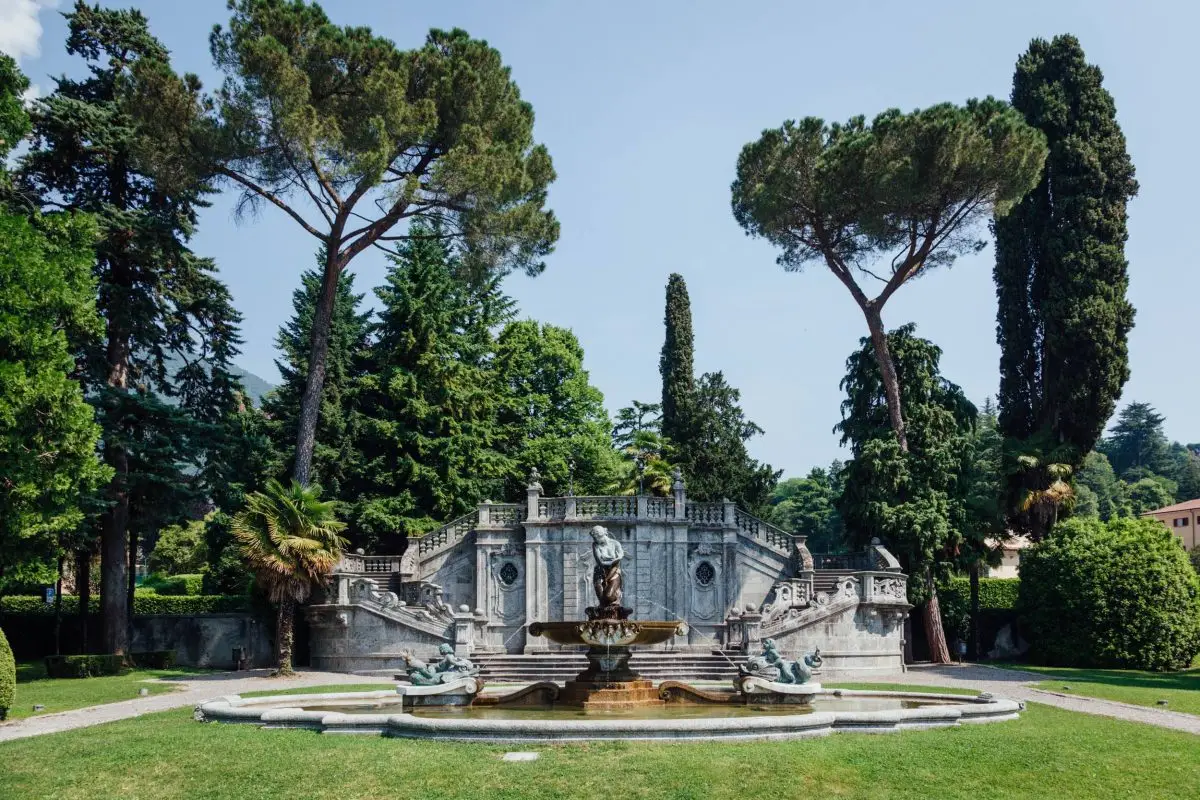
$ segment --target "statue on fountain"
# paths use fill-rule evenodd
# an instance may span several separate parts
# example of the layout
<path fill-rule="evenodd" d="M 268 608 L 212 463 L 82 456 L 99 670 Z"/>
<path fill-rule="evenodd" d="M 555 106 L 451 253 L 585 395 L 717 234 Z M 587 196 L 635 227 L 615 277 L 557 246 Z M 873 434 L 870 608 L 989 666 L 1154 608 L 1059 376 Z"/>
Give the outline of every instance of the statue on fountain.
<path fill-rule="evenodd" d="M 433 664 L 427 664 L 406 651 L 401 654 L 405 662 L 406 672 L 413 686 L 429 686 L 448 683 L 464 678 L 473 678 L 478 676 L 480 668 L 467 659 L 456 656 L 450 644 L 440 644 L 438 652 L 441 657 L 439 661 Z"/>
<path fill-rule="evenodd" d="M 749 659 L 745 666 L 739 666 L 739 672 L 742 677 L 753 676 L 775 683 L 788 684 L 805 684 L 811 679 L 814 668 L 819 668 L 823 662 L 818 648 L 811 654 L 802 656 L 799 660 L 794 661 L 786 659 L 779 653 L 778 648 L 773 639 L 767 638 L 762 642 L 763 652 Z"/>
<path fill-rule="evenodd" d="M 589 620 L 627 620 L 633 609 L 621 607 L 622 591 L 622 577 L 620 563 L 625 554 L 621 543 L 613 538 L 603 526 L 597 525 L 591 529 L 593 555 L 596 563 L 593 572 L 593 583 L 598 602 L 598 606 L 586 608 L 586 612 Z"/>

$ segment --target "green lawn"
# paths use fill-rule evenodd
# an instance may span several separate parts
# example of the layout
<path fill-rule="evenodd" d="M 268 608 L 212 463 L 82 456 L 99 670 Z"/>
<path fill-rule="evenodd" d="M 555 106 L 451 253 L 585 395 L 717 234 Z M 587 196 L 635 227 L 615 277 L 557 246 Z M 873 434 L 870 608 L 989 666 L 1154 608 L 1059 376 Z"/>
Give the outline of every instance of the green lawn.
<path fill-rule="evenodd" d="M 139 688 L 145 687 L 153 694 L 175 691 L 176 687 L 170 684 L 145 682 L 155 678 L 167 678 L 200 673 L 204 671 L 181 667 L 163 670 L 133 670 L 121 675 L 76 679 L 50 679 L 46 677 L 42 662 L 18 663 L 15 703 L 9 712 L 9 720 L 137 698 Z M 31 708 L 36 704 L 44 705 L 45 709 L 35 714 Z"/>
<path fill-rule="evenodd" d="M 4 797 L 122 798 L 331 798 L 411 796 L 427 800 L 446 798 L 757 798 L 824 797 L 917 798 L 1043 797 L 1064 798 L 1200 796 L 1200 761 L 1197 736 L 1032 704 L 1019 721 L 876 736 L 847 734 L 812 740 L 726 744 L 619 743 L 492 746 L 350 736 L 327 736 L 300 730 L 261 730 L 252 726 L 197 723 L 182 709 L 87 729 L 0 744 Z M 539 751 L 541 759 L 532 763 L 500 763 L 501 753 L 517 749 Z"/>
<path fill-rule="evenodd" d="M 1165 698 L 1168 702 L 1166 709 L 1200 715 L 1200 666 L 1182 672 L 1162 673 L 1145 671 L 1063 668 L 1007 664 L 1005 668 L 1018 669 L 1048 676 L 1052 679 L 1035 684 L 1037 688 L 1068 694 L 1074 694 L 1111 700 L 1138 705 L 1158 707 L 1157 701 Z"/>

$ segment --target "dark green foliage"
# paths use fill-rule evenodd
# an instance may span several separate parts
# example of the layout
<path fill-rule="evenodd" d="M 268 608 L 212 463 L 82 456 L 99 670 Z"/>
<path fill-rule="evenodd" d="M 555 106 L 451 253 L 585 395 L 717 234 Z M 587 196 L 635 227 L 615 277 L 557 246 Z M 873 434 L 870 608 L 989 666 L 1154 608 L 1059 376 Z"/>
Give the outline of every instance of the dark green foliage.
<path fill-rule="evenodd" d="M 620 409 L 612 429 L 612 446 L 619 455 L 618 473 L 615 483 L 604 491 L 628 495 L 636 494 L 640 491 L 649 495 L 666 496 L 673 491 L 676 450 L 673 443 L 661 434 L 661 405 L 644 403 L 634 400 L 631 406 Z"/>
<path fill-rule="evenodd" d="M 12 707 L 15 701 L 15 686 L 16 682 L 15 661 L 12 651 L 3 629 L 0 629 L 0 722 L 6 719 L 8 710 Z"/>
<path fill-rule="evenodd" d="M 498 448 L 509 461 L 506 497 L 521 498 L 530 469 L 538 468 L 545 494 L 564 495 L 570 487 L 577 495 L 603 494 L 618 478 L 618 459 L 609 440 L 610 421 L 604 407 L 602 393 L 590 383 L 588 373 L 583 366 L 584 352 L 575 335 L 568 329 L 529 320 L 509 323 L 498 336 L 491 368 L 500 398 Z"/>
<path fill-rule="evenodd" d="M 1126 206 L 1138 189 L 1111 95 L 1103 88 L 1101 70 L 1087 63 L 1079 41 L 1065 34 L 1048 42 L 1036 38 L 1018 61 L 1012 91 L 1012 105 L 1046 137 L 1050 151 L 1038 184 L 1008 215 L 995 220 L 998 311 L 997 335 L 1001 350 L 1000 426 L 1004 436 L 1016 441 L 1012 450 L 1041 451 L 1043 463 L 1059 463 L 1076 470 L 1099 438 L 1129 376 L 1127 338 L 1135 312 L 1127 300 Z M 1012 526 L 1041 537 L 1048 529 L 1047 517 L 1019 509 L 1021 492 L 1047 490 L 1056 477 L 1014 460 L 1008 466 L 1008 504 Z"/>
<path fill-rule="evenodd" d="M 203 574 L 182 574 L 172 575 L 150 574 L 141 585 L 159 595 L 170 596 L 194 596 L 203 594 Z"/>
<path fill-rule="evenodd" d="M 661 353 L 659 368 L 662 381 L 662 415 L 661 432 L 669 440 L 681 442 L 686 435 L 688 408 L 695 386 L 693 358 L 694 343 L 689 295 L 682 275 L 672 273 L 669 278 L 666 290 L 665 327 L 665 339 Z"/>
<path fill-rule="evenodd" d="M 1128 505 L 1127 509 L 1130 516 L 1135 516 L 1173 504 L 1175 500 L 1174 484 L 1167 479 L 1156 476 L 1142 478 L 1128 485 L 1127 491 Z"/>
<path fill-rule="evenodd" d="M 60 547 L 78 531 L 84 518 L 83 499 L 112 475 L 95 458 L 100 429 L 73 373 L 72 343 L 94 339 L 101 330 L 95 307 L 95 284 L 90 273 L 95 226 L 88 218 L 59 215 L 36 218 L 36 222 L 0 211 L 0 529 L 0 594 L 20 570 L 53 563 Z"/>
<path fill-rule="evenodd" d="M 53 679 L 77 679 L 120 674 L 128 670 L 129 666 L 124 655 L 57 655 L 44 657 L 46 676 Z"/>
<path fill-rule="evenodd" d="M 222 445 L 220 422 L 238 403 L 238 385 L 231 371 L 238 344 L 238 315 L 211 262 L 193 255 L 187 245 L 209 186 L 202 180 L 159 180 L 151 164 L 161 139 L 136 125 L 130 100 L 143 89 L 143 78 L 165 68 L 168 52 L 149 32 L 145 17 L 139 11 L 102 9 L 78 2 L 67 16 L 67 51 L 86 60 L 89 74 L 79 79 L 58 78 L 55 91 L 36 106 L 30 152 L 21 161 L 20 179 L 24 188 L 50 208 L 93 214 L 100 228 L 93 270 L 99 288 L 97 305 L 105 324 L 104 340 L 77 343 L 85 395 L 97 405 L 104 432 L 104 457 L 115 473 L 103 497 L 94 499 L 101 518 L 103 596 L 106 602 L 105 647 L 112 653 L 127 648 L 127 563 L 130 531 L 137 536 L 184 515 L 203 494 L 203 480 L 188 480 L 186 476 Z M 167 367 L 180 359 L 185 365 L 172 373 Z M 168 406 L 153 395 L 169 398 L 178 408 Z"/>
<path fill-rule="evenodd" d="M 478 338 L 465 333 L 479 314 L 480 297 L 455 276 L 459 266 L 435 228 L 417 225 L 413 239 L 404 243 L 389 267 L 385 285 L 376 289 L 381 307 L 369 350 L 364 356 L 357 401 L 360 412 L 357 419 L 362 466 L 355 478 L 350 497 L 355 503 L 351 516 L 353 544 L 382 543 L 386 552 L 401 552 L 405 535 L 419 533 L 466 512 L 479 501 L 498 493 L 511 467 L 498 447 L 497 415 L 501 407 L 493 384 L 477 357 Z"/>
<path fill-rule="evenodd" d="M 970 611 L 970 581 L 966 578 L 953 578 L 938 585 L 938 595 L 943 624 L 949 634 L 955 638 L 966 639 L 969 633 Z M 1016 578 L 980 578 L 979 583 L 979 606 L 981 614 L 999 616 L 1008 621 L 1015 619 L 1021 581 Z"/>
<path fill-rule="evenodd" d="M 1019 113 L 991 97 L 961 107 L 946 103 L 905 114 L 895 108 L 881 113 L 868 125 L 861 115 L 841 125 L 810 117 L 764 131 L 760 139 L 742 148 L 732 189 L 733 216 L 750 235 L 764 237 L 783 250 L 777 261 L 788 270 L 799 270 L 810 261 L 825 264 L 845 286 L 866 318 L 883 384 L 890 423 L 902 451 L 908 450 L 901 390 L 893 367 L 881 314 L 886 302 L 902 285 L 985 245 L 972 231 L 990 210 L 1002 216 L 1036 183 L 1046 154 L 1044 137 L 1024 123 Z M 858 281 L 868 278 L 884 284 L 872 299 Z"/>
<path fill-rule="evenodd" d="M 232 532 L 232 517 L 227 513 L 219 511 L 209 516 L 205 524 L 204 534 L 207 562 L 202 570 L 203 578 L 202 593 L 208 595 L 228 594 L 233 595 L 248 595 L 254 579 L 253 574 L 239 552 Z"/>
<path fill-rule="evenodd" d="M 781 473 L 749 456 L 746 444 L 752 437 L 763 433 L 761 428 L 746 418 L 740 404 L 740 392 L 728 384 L 721 372 L 703 374 L 697 382 L 686 418 L 686 428 L 680 441 L 671 441 L 676 463 L 680 466 L 687 481 L 687 494 L 699 500 L 714 501 L 728 498 L 754 514 L 765 513 L 767 503 Z"/>
<path fill-rule="evenodd" d="M 841 477 L 842 465 L 835 461 L 829 469 L 813 468 L 806 478 L 792 478 L 778 484 L 772 492 L 766 519 L 792 533 L 807 536 L 807 548 L 813 553 L 835 553 L 847 551 L 848 547 L 845 537 L 845 528 L 837 507 L 843 488 Z"/>
<path fill-rule="evenodd" d="M 1097 516 L 1103 520 L 1129 515 L 1124 510 L 1125 497 L 1123 484 L 1119 482 L 1107 457 L 1102 452 L 1092 451 L 1085 456 L 1081 467 L 1076 473 L 1076 490 L 1079 500 L 1075 512 L 1081 516 Z M 1094 507 L 1088 503 L 1094 503 Z"/>
<path fill-rule="evenodd" d="M 141 669 L 168 669 L 175 666 L 177 659 L 175 650 L 135 652 L 129 654 L 129 660 L 134 667 Z"/>
<path fill-rule="evenodd" d="M 1096 519 L 1075 518 L 1057 525 L 1051 537 L 1022 552 L 1020 602 L 1025 629 L 1035 660 L 1049 665 L 1163 670 L 1186 668 L 1200 651 L 1200 579 L 1172 532 L 1156 520 L 1121 519 L 1104 523 Z"/>
<path fill-rule="evenodd" d="M 914 334 L 915 326 L 909 324 L 888 334 L 889 346 L 903 391 L 902 400 L 908 416 L 909 452 L 903 452 L 891 431 L 880 375 L 869 339 L 847 361 L 847 374 L 841 383 L 848 396 L 842 403 L 842 421 L 836 426 L 854 456 L 846 468 L 846 486 L 840 507 L 853 543 L 859 547 L 875 535 L 886 541 L 912 574 L 939 564 L 948 565 L 964 536 L 959 524 L 965 515 L 964 498 L 973 450 L 972 435 L 977 412 L 958 387 L 941 376 L 939 369 L 941 349 Z M 914 590 L 919 597 L 920 587 L 910 584 L 910 599 Z"/>
<path fill-rule="evenodd" d="M 1102 441 L 1100 449 L 1108 458 L 1117 476 L 1128 479 L 1130 470 L 1141 468 L 1159 474 L 1165 474 L 1170 467 L 1170 447 L 1163 430 L 1164 416 L 1157 413 L 1149 403 L 1132 402 L 1121 410 L 1109 436 Z"/>
<path fill-rule="evenodd" d="M 158 532 L 158 536 L 148 560 L 149 569 L 153 572 L 169 575 L 176 575 L 192 572 L 199 572 L 206 562 L 207 554 L 204 537 L 205 520 L 197 520 L 181 525 L 168 526 Z"/>
<path fill-rule="evenodd" d="M 133 612 L 135 616 L 157 614 L 188 616 L 202 614 L 247 612 L 253 609 L 251 598 L 247 595 L 216 595 L 168 596 L 153 594 L 136 594 L 134 600 Z M 43 616 L 53 616 L 55 607 L 46 605 L 42 597 L 30 596 L 6 596 L 0 599 L 0 606 L 5 614 L 23 614 Z M 78 596 L 63 596 L 62 611 L 64 615 L 75 614 L 78 610 Z M 99 609 L 99 598 L 93 596 L 89 605 L 89 613 L 97 613 Z"/>
<path fill-rule="evenodd" d="M 538 275 L 558 235 L 558 222 L 544 206 L 554 173 L 547 150 L 532 140 L 533 115 L 497 51 L 460 30 L 430 32 L 421 48 L 405 52 L 365 27 L 337 27 L 316 4 L 278 0 L 235 0 L 228 27 L 214 29 L 210 39 L 212 55 L 225 80 L 215 95 L 203 98 L 193 77 L 178 78 L 167 69 L 144 70 L 138 101 L 140 126 L 168 153 L 155 163 L 163 173 L 195 173 L 225 181 L 241 191 L 241 209 L 268 203 L 282 210 L 325 248 L 320 297 L 314 313 L 305 387 L 301 400 L 293 473 L 300 482 L 308 482 L 324 378 L 330 321 L 338 279 L 352 259 L 365 250 L 413 236 L 402 231 L 407 222 L 436 226 L 464 256 L 463 270 L 479 282 L 515 269 Z M 398 507 L 385 510 L 385 518 L 405 512 Z"/>
<path fill-rule="evenodd" d="M 338 281 L 331 318 L 325 376 L 312 459 L 312 479 L 321 483 L 331 496 L 344 497 L 346 482 L 361 460 L 355 448 L 354 412 L 358 378 L 370 331 L 370 311 L 360 311 L 363 295 L 354 291 L 354 275 L 344 272 Z M 287 454 L 275 468 L 278 474 L 291 471 L 295 439 L 299 424 L 301 402 L 308 374 L 313 320 L 321 290 L 320 271 L 308 270 L 301 275 L 301 285 L 292 295 L 293 316 L 279 329 L 275 343 L 282 355 L 275 362 L 282 378 L 282 384 L 264 398 L 263 409 L 268 418 L 266 426 L 277 454 Z M 322 252 L 317 260 L 322 263 L 324 256 Z"/>

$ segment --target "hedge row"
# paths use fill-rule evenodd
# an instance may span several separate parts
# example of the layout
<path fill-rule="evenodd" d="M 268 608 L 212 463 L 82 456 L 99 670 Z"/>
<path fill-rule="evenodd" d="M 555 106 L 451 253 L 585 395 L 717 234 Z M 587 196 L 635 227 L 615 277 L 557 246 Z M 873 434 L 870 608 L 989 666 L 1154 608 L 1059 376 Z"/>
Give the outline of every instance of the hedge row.
<path fill-rule="evenodd" d="M 949 638 L 965 639 L 968 635 L 970 612 L 970 582 L 968 578 L 954 578 L 938 587 L 938 596 L 943 625 Z M 1016 578 L 981 578 L 979 584 L 980 616 L 992 616 L 1015 617 L 1020 585 L 1020 580 Z"/>
<path fill-rule="evenodd" d="M 149 589 L 160 595 L 181 596 L 190 596 L 201 595 L 204 576 L 200 574 L 184 574 L 169 576 L 151 574 L 143 583 L 141 587 Z"/>
<path fill-rule="evenodd" d="M 6 720 L 8 711 L 12 707 L 15 697 L 15 661 L 4 631 L 0 628 L 0 721 Z"/>
<path fill-rule="evenodd" d="M 134 615 L 189 615 L 242 612 L 251 611 L 251 597 L 243 595 L 193 595 L 175 596 L 152 594 L 136 594 L 134 600 Z M 31 614 L 54 615 L 54 604 L 47 605 L 43 598 L 35 596 L 5 596 L 0 601 L 0 609 L 5 614 Z M 75 615 L 78 610 L 78 597 L 63 595 L 62 600 L 63 615 Z M 100 613 L 99 597 L 92 597 L 89 606 L 89 613 Z"/>

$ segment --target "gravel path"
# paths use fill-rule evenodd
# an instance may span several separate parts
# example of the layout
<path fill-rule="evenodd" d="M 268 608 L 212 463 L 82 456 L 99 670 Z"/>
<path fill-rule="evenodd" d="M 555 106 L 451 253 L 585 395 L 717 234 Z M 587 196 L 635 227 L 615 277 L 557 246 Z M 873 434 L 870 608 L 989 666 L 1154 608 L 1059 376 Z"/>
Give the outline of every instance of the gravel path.
<path fill-rule="evenodd" d="M 1021 701 L 1041 703 L 1068 710 L 1149 724 L 1200 735 L 1200 716 L 1155 708 L 1075 695 L 1068 695 L 1036 688 L 1030 685 L 1047 680 L 1047 675 L 978 665 L 963 665 L 937 666 L 911 665 L 904 674 L 877 681 L 961 688 L 990 692 L 995 695 Z"/>
<path fill-rule="evenodd" d="M 272 678 L 267 670 L 249 670 L 163 680 L 180 685 L 184 689 L 131 700 L 38 716 L 0 724 L 0 742 L 86 727 L 181 707 L 193 706 L 202 701 L 230 694 L 277 689 L 281 690 L 320 685 L 373 683 L 375 679 L 362 676 L 328 672 L 300 671 L 292 678 Z"/>
<path fill-rule="evenodd" d="M 192 706 L 201 701 L 225 695 L 264 690 L 298 688 L 308 686 L 375 682 L 370 678 L 340 673 L 301 671 L 289 679 L 270 678 L 265 670 L 235 673 L 217 673 L 169 680 L 181 685 L 184 690 L 98 706 L 35 717 L 0 725 L 0 742 L 85 727 L 175 708 Z M 905 672 L 871 681 L 962 688 L 990 692 L 996 696 L 1049 705 L 1064 709 L 1154 725 L 1200 735 L 1200 716 L 1080 696 L 1070 696 L 1034 688 L 1030 684 L 1045 680 L 1045 675 L 976 665 L 954 666 L 912 666 Z"/>

